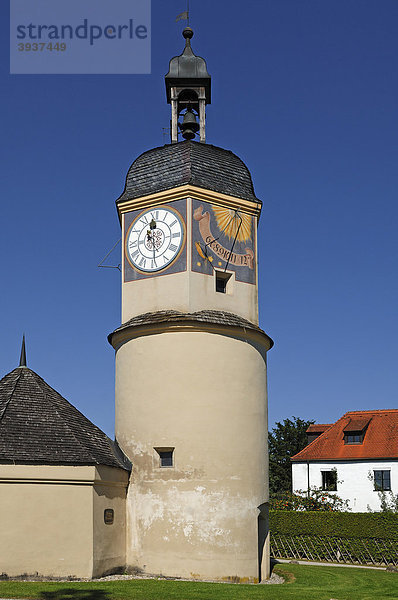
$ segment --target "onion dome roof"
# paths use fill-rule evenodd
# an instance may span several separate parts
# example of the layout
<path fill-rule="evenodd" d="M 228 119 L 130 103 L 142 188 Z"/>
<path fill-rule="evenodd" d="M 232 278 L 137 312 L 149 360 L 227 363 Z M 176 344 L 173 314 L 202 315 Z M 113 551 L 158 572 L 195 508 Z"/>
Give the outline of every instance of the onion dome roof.
<path fill-rule="evenodd" d="M 261 203 L 255 195 L 253 183 L 249 170 L 240 158 L 230 151 L 208 144 L 188 140 L 174 144 L 170 144 L 149 150 L 138 157 L 133 163 L 128 172 L 124 192 L 117 200 L 117 204 L 136 198 L 171 189 L 188 184 L 216 192 Z"/>
<path fill-rule="evenodd" d="M 165 77 L 167 97 L 167 101 L 170 103 L 171 86 L 200 85 L 205 88 L 206 103 L 210 104 L 211 82 L 211 78 L 207 70 L 206 60 L 194 54 L 191 47 L 190 41 L 193 36 L 193 31 L 190 27 L 186 27 L 183 32 L 183 36 L 186 41 L 184 50 L 182 54 L 171 59 L 169 65 L 169 71 Z"/>

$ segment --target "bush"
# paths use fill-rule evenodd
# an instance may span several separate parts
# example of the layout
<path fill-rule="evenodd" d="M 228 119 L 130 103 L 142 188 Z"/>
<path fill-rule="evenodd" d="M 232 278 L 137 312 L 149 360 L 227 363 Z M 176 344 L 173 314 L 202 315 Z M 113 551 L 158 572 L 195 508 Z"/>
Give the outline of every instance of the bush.
<path fill-rule="evenodd" d="M 380 502 L 380 511 L 386 513 L 394 514 L 398 514 L 398 494 L 395 494 L 391 491 L 378 491 L 378 495 Z M 368 512 L 379 512 L 377 511 L 373 511 L 368 504 Z"/>
<path fill-rule="evenodd" d="M 309 497 L 307 493 L 301 492 L 297 494 L 286 492 L 271 495 L 270 500 L 270 510 L 307 511 L 326 511 L 330 512 L 341 511 L 345 511 L 349 510 L 347 501 L 343 501 L 339 496 L 333 493 L 321 490 L 317 488 L 311 488 Z"/>

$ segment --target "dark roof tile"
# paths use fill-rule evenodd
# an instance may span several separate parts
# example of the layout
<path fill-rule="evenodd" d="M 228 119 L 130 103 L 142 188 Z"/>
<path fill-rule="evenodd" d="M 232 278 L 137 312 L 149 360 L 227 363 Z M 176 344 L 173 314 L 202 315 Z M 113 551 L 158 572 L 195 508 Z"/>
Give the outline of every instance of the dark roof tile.
<path fill-rule="evenodd" d="M 187 184 L 232 196 L 257 202 L 262 202 L 256 198 L 250 173 L 243 161 L 230 151 L 208 144 L 191 141 L 185 141 L 149 150 L 138 157 L 131 166 L 127 175 L 125 188 L 123 193 L 116 202 L 118 204 L 129 200 L 167 190 Z"/>
<path fill-rule="evenodd" d="M 98 428 L 31 369 L 24 367 L 18 367 L 0 380 L 0 463 L 12 462 L 22 464 L 36 463 L 45 464 L 88 465 L 105 465 L 129 470 L 129 466 L 117 446 Z"/>
<path fill-rule="evenodd" d="M 266 335 L 261 328 L 249 321 L 235 314 L 224 311 L 212 310 L 206 310 L 190 313 L 185 313 L 173 310 L 162 310 L 164 311 L 150 312 L 136 316 L 123 324 L 107 337 L 110 340 L 113 334 L 129 327 L 147 326 L 159 323 L 188 322 L 198 322 L 221 325 L 243 328 L 260 332 Z M 271 347 L 273 343 L 271 339 Z"/>

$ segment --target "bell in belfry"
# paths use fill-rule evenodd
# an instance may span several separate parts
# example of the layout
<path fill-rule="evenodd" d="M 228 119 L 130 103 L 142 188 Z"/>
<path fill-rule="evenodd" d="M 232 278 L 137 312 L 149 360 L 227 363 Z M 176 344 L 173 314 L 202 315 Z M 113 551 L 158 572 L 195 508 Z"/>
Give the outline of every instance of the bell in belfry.
<path fill-rule="evenodd" d="M 183 121 L 180 125 L 180 130 L 181 128 L 183 138 L 189 140 L 194 138 L 199 129 L 199 125 L 196 120 L 196 117 L 193 111 L 189 107 L 184 115 Z"/>

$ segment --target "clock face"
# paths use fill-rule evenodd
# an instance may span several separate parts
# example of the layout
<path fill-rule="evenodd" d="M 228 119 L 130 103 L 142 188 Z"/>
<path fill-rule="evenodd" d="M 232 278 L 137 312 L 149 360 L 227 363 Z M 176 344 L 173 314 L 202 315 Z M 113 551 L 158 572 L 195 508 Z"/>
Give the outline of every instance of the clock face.
<path fill-rule="evenodd" d="M 127 233 L 126 240 L 126 255 L 131 265 L 136 269 L 143 272 L 156 272 L 166 268 L 176 259 L 182 249 L 184 238 L 184 227 L 182 219 L 176 211 L 169 208 L 155 208 L 141 213 L 132 223 Z"/>

